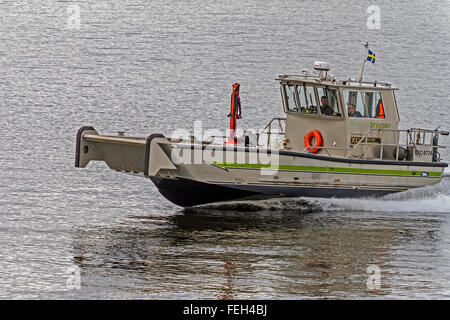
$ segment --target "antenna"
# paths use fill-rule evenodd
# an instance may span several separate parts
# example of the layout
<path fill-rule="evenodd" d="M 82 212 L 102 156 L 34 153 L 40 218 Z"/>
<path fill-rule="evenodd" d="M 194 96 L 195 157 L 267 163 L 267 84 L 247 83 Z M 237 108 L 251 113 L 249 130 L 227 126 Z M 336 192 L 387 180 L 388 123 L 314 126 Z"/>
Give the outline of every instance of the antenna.
<path fill-rule="evenodd" d="M 362 82 L 364 67 L 367 60 L 368 52 L 368 42 L 365 42 L 364 44 L 365 50 L 365 54 L 363 62 L 360 76 L 359 81 L 360 82 Z"/>

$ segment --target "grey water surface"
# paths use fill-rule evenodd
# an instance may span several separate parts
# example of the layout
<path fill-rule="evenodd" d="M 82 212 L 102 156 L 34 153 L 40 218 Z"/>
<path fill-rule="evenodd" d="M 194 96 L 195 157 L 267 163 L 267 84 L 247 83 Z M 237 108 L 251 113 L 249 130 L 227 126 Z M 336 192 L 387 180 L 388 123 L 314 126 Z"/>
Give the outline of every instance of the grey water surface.
<path fill-rule="evenodd" d="M 367 41 L 377 56 L 375 64 L 366 64 L 365 79 L 391 82 L 400 89 L 396 94 L 402 126 L 450 129 L 449 100 L 450 1 L 397 1 L 176 1 L 110 0 L 100 1 L 0 0 L 0 299 L 304 299 L 450 298 L 450 178 L 444 178 L 441 184 L 380 199 L 292 199 L 205 206 L 187 212 L 164 199 L 149 180 L 109 170 L 104 163 L 92 163 L 85 169 L 74 168 L 75 137 L 79 126 L 92 125 L 102 134 L 114 134 L 121 129 L 126 135 L 147 136 L 153 133 L 169 134 L 179 128 L 192 130 L 194 121 L 202 120 L 205 128 L 227 129 L 231 84 L 240 82 L 243 119 L 237 124 L 242 128 L 262 128 L 272 117 L 283 115 L 276 75 L 310 69 L 315 61 L 329 61 L 332 74 L 341 79 L 358 78 L 363 56 L 362 42 Z M 380 29 L 370 29 L 367 23 L 371 4 L 380 7 Z M 372 290 L 366 285 L 374 267 L 380 271 L 380 289 Z M 441 156 L 449 162 L 450 152 L 444 149 Z"/>

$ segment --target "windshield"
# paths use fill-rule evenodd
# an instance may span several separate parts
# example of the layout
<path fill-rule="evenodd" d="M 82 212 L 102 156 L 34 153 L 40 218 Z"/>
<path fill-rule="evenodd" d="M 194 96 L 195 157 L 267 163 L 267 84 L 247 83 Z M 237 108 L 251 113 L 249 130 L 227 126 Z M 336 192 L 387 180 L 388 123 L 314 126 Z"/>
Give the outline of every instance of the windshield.
<path fill-rule="evenodd" d="M 318 87 L 317 90 L 320 101 L 320 111 L 321 115 L 332 116 L 342 116 L 339 105 L 339 102 L 337 90 L 326 87 Z"/>
<path fill-rule="evenodd" d="M 290 84 L 287 84 L 283 86 L 284 88 L 284 92 L 286 107 L 288 111 L 290 111 L 297 112 L 298 110 L 295 98 L 295 92 L 294 85 Z"/>
<path fill-rule="evenodd" d="M 313 87 L 309 85 L 303 85 L 305 84 L 301 85 L 297 85 L 297 89 L 300 105 L 300 110 L 302 113 L 309 114 L 317 114 L 317 102 L 315 93 Z"/>
<path fill-rule="evenodd" d="M 381 93 L 377 91 L 366 91 L 344 90 L 344 98 L 346 103 L 347 109 L 347 114 L 349 117 L 362 118 L 374 118 L 385 119 L 385 114 L 384 107 L 381 96 Z"/>

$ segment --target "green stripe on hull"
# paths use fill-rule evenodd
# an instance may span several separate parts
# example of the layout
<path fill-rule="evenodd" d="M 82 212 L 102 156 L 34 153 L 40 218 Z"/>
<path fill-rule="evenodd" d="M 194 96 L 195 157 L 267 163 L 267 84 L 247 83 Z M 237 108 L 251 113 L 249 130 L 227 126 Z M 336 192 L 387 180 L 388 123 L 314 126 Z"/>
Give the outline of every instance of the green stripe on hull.
<path fill-rule="evenodd" d="M 415 176 L 421 176 L 423 172 L 425 172 L 431 177 L 440 177 L 442 172 L 411 171 L 399 170 L 374 169 L 352 168 L 321 167 L 317 166 L 305 166 L 287 165 L 283 165 L 257 164 L 235 163 L 222 163 L 214 162 L 214 164 L 221 167 L 238 168 L 259 169 L 263 168 L 276 170 L 299 171 L 315 171 L 337 173 L 348 173 L 369 174 L 392 175 Z"/>

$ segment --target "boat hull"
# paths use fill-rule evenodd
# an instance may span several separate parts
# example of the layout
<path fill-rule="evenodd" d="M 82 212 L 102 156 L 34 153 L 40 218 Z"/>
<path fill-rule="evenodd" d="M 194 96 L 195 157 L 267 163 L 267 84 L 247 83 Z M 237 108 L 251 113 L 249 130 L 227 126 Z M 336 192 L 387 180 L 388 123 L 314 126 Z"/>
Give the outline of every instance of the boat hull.
<path fill-rule="evenodd" d="M 263 198 L 296 197 L 349 198 L 376 197 L 434 184 L 440 182 L 445 164 L 397 162 L 334 158 L 290 152 L 271 152 L 276 162 L 269 165 L 263 164 L 256 155 L 263 154 L 267 157 L 267 150 L 239 147 L 215 147 L 215 151 L 227 152 L 231 162 L 221 162 L 207 157 L 213 149 L 194 145 L 160 144 L 168 159 L 175 154 L 199 153 L 192 158 L 203 159 L 196 163 L 178 161 L 177 170 L 152 170 L 158 174 L 150 177 L 163 196 L 173 203 L 185 207 L 221 201 Z"/>
<path fill-rule="evenodd" d="M 173 203 L 183 207 L 189 207 L 202 204 L 223 201 L 262 198 L 293 197 L 335 197 L 339 198 L 378 197 L 388 194 L 440 183 L 446 163 L 436 162 L 426 162 L 350 159 L 280 150 L 274 150 L 238 145 L 176 142 L 159 134 L 154 134 L 144 138 L 101 136 L 92 127 L 82 127 L 77 134 L 75 165 L 83 168 L 91 161 L 104 161 L 111 169 L 122 172 L 134 173 L 151 179 L 163 196 Z"/>
<path fill-rule="evenodd" d="M 175 204 L 184 207 L 190 207 L 210 203 L 237 200 L 253 200 L 286 197 L 313 197 L 330 198 L 328 197 L 343 198 L 380 197 L 392 193 L 402 191 L 402 190 L 351 189 L 311 187 L 279 186 L 249 186 L 226 184 L 211 184 L 183 178 L 164 178 L 152 177 L 151 179 L 160 192 L 166 199 Z"/>

